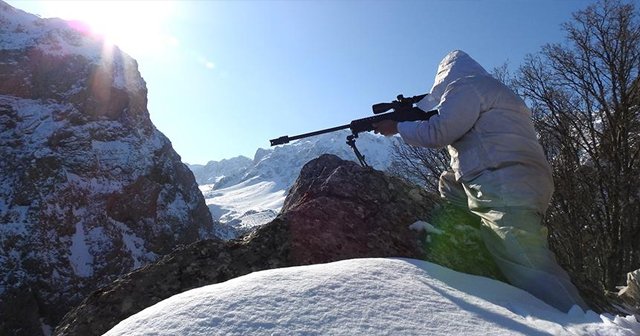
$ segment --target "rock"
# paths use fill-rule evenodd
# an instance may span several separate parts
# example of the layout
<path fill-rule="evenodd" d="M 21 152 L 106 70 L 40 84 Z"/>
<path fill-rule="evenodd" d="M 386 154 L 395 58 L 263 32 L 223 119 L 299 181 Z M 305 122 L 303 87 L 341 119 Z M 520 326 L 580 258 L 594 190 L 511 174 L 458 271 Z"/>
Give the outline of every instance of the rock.
<path fill-rule="evenodd" d="M 286 256 L 288 243 L 285 238 L 270 232 L 282 230 L 283 222 L 274 222 L 254 234 L 251 239 L 222 242 L 218 240 L 203 240 L 178 249 L 157 262 L 144 267 L 127 275 L 107 286 L 96 291 L 89 296 L 77 307 L 67 314 L 55 331 L 54 335 L 101 335 L 125 318 L 138 312 L 145 308 L 173 295 L 194 288 L 223 281 L 259 270 L 289 266 Z M 270 240 L 274 237 L 280 237 L 280 240 Z"/>
<path fill-rule="evenodd" d="M 403 257 L 429 260 L 425 246 L 426 233 L 412 230 L 408 227 L 417 220 L 428 218 L 437 202 L 437 197 L 401 180 L 369 168 L 363 168 L 351 161 L 344 161 L 333 155 L 323 155 L 305 165 L 286 199 L 283 209 L 276 219 L 243 238 L 224 242 L 207 240 L 194 243 L 172 252 L 157 262 L 128 274 L 95 292 L 67 315 L 56 330 L 56 335 L 100 335 L 128 316 L 171 296 L 196 287 L 220 282 L 256 271 L 275 268 L 328 262 L 359 257 Z M 463 250 L 456 253 L 463 254 L 469 251 Z"/>
<path fill-rule="evenodd" d="M 38 335 L 45 329 L 55 326 L 68 310 L 97 288 L 111 282 L 121 275 L 157 259 L 177 246 L 210 237 L 213 223 L 193 175 L 173 149 L 170 142 L 151 122 L 147 108 L 147 89 L 134 60 L 116 47 L 72 27 L 65 20 L 43 19 L 15 9 L 0 0 L 0 157 L 0 323 L 0 335 Z"/>
<path fill-rule="evenodd" d="M 398 257 L 425 258 L 420 235 L 408 228 L 410 224 L 428 215 L 434 205 L 434 198 L 417 187 L 378 171 L 361 167 L 352 161 L 345 161 L 333 155 L 323 155 L 304 166 L 285 201 L 281 212 L 283 219 L 287 221 L 291 236 L 291 258 L 296 265 L 312 264 L 359 257 Z M 419 201 L 415 200 L 416 193 L 421 196 Z"/>

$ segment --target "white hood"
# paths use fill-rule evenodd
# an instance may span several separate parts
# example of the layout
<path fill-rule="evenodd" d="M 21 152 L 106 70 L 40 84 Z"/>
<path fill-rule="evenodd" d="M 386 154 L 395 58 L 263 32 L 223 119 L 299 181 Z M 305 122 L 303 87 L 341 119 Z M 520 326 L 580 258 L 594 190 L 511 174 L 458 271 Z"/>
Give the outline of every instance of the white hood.
<path fill-rule="evenodd" d="M 423 99 L 416 106 L 424 111 L 428 111 L 436 109 L 447 86 L 454 81 L 464 77 L 476 75 L 489 75 L 483 67 L 463 51 L 455 50 L 446 55 L 440 63 L 435 78 L 433 86 L 429 94 Z"/>

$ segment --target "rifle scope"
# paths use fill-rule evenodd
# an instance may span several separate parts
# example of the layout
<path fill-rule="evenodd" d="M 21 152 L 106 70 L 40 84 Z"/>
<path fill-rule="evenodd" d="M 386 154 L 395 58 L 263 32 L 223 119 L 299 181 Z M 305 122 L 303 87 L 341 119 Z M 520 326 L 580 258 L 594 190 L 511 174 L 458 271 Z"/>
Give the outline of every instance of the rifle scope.
<path fill-rule="evenodd" d="M 414 107 L 412 105 L 418 102 L 428 95 L 428 94 L 419 95 L 411 97 L 405 97 L 401 94 L 397 96 L 397 99 L 392 102 L 388 103 L 380 103 L 372 105 L 372 109 L 374 114 L 378 114 L 386 112 L 392 109 L 396 112 L 400 112 L 409 110 Z"/>

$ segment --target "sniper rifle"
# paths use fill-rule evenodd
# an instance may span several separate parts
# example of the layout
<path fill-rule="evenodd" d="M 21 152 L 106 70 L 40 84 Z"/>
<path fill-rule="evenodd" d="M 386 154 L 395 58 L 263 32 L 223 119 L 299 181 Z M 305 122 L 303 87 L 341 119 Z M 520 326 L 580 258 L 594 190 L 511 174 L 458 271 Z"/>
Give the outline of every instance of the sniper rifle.
<path fill-rule="evenodd" d="M 401 93 L 395 100 L 389 103 L 379 103 L 372 106 L 374 116 L 353 120 L 348 124 L 293 136 L 284 136 L 270 140 L 271 146 L 289 143 L 291 141 L 336 131 L 349 128 L 353 134 L 347 136 L 346 142 L 353 150 L 360 163 L 364 167 L 368 167 L 364 157 L 357 148 L 355 142 L 360 132 L 367 132 L 376 129 L 373 125 L 384 120 L 392 120 L 397 122 L 408 121 L 427 120 L 438 113 L 436 110 L 425 112 L 413 105 L 417 103 L 424 98 L 427 94 L 410 97 L 404 97 Z M 390 110 L 394 110 L 391 112 L 386 112 Z"/>

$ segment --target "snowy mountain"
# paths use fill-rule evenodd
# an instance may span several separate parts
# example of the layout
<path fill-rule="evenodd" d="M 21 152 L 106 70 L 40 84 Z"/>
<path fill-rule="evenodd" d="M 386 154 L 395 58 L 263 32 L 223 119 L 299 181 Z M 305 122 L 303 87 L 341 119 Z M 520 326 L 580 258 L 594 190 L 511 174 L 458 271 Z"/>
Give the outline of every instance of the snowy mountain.
<path fill-rule="evenodd" d="M 134 60 L 117 48 L 83 31 L 83 27 L 58 19 L 43 19 L 16 9 L 0 0 L 0 180 L 0 335 L 37 335 L 57 323 L 67 311 L 87 294 L 121 275 L 155 260 L 176 246 L 212 236 L 213 225 L 202 196 L 192 174 L 173 149 L 170 142 L 151 122 L 147 108 L 147 89 Z"/>
<path fill-rule="evenodd" d="M 333 154 L 347 160 L 357 161 L 356 156 L 346 142 L 346 137 L 351 132 L 344 130 L 299 140 L 291 143 L 268 149 L 258 149 L 252 163 L 242 157 L 218 162 L 212 161 L 204 166 L 191 165 L 190 167 L 199 182 L 199 185 L 214 220 L 222 223 L 217 232 L 219 238 L 228 239 L 234 238 L 270 221 L 277 215 L 281 208 L 287 191 L 297 177 L 300 170 L 305 163 L 323 154 Z M 390 155 L 392 146 L 396 138 L 388 138 L 370 133 L 362 133 L 357 140 L 357 147 L 365 157 L 369 165 L 378 170 L 386 170 L 392 163 Z"/>
<path fill-rule="evenodd" d="M 341 335 L 568 335 L 631 336 L 640 334 L 640 323 L 633 317 L 616 317 L 581 311 L 576 305 L 569 313 L 562 313 L 526 292 L 496 280 L 460 273 L 425 261 L 409 259 L 353 259 L 333 263 L 275 269 L 257 272 L 221 283 L 194 289 L 174 296 L 146 309 L 116 325 L 105 336 L 128 335 Z"/>
<path fill-rule="evenodd" d="M 231 159 L 224 159 L 220 161 L 210 161 L 205 165 L 197 165 L 199 164 L 188 165 L 194 174 L 196 181 L 199 185 L 212 184 L 216 184 L 223 178 L 244 173 L 252 164 L 252 160 L 243 156 L 239 156 Z"/>

